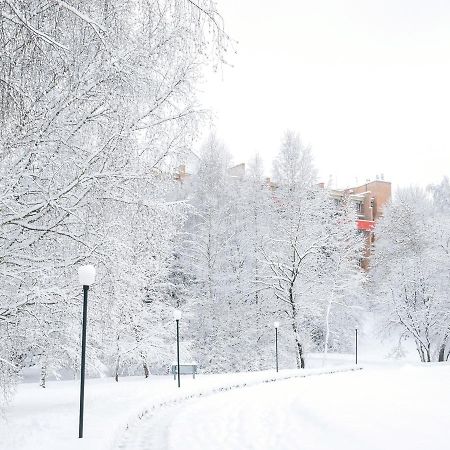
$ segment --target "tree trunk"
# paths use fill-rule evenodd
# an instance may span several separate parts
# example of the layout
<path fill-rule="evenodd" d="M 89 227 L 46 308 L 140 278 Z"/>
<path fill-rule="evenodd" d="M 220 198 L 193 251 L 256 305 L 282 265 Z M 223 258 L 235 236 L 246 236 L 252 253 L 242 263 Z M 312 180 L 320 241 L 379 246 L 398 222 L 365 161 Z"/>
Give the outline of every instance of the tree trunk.
<path fill-rule="evenodd" d="M 416 346 L 416 348 L 419 354 L 421 361 L 422 362 L 426 362 L 422 344 L 417 340 L 415 340 Z"/>
<path fill-rule="evenodd" d="M 447 333 L 444 337 L 442 342 L 440 348 L 438 356 L 438 361 L 440 362 L 444 362 L 446 359 L 446 346 L 448 338 L 448 337 Z M 448 356 L 448 351 L 447 353 L 447 358 Z"/>
<path fill-rule="evenodd" d="M 445 361 L 445 343 L 443 343 L 440 348 L 438 356 L 438 362 L 441 362 Z"/>
<path fill-rule="evenodd" d="M 431 354 L 432 356 L 431 348 L 431 344 L 428 342 L 427 341 L 427 346 L 424 345 L 422 346 L 424 355 L 424 362 L 431 362 Z"/>
<path fill-rule="evenodd" d="M 144 360 L 143 362 L 143 366 L 144 374 L 145 378 L 148 378 L 149 376 L 149 371 L 147 363 Z"/>
<path fill-rule="evenodd" d="M 118 357 L 116 361 L 115 374 L 115 381 L 118 382 L 119 380 L 119 359 Z"/>
<path fill-rule="evenodd" d="M 327 307 L 325 326 L 326 324 L 326 333 L 324 346 L 324 350 L 323 365 L 325 366 L 326 361 L 327 359 L 328 347 L 330 331 L 330 315 L 332 303 L 332 302 L 331 298 L 330 300 Z"/>
<path fill-rule="evenodd" d="M 263 349 L 261 343 L 261 334 L 260 330 L 261 326 L 260 315 L 259 294 L 257 289 L 255 295 L 255 305 L 256 313 L 255 326 L 256 332 L 255 339 L 256 337 L 255 348 L 256 366 L 257 370 L 263 370 L 264 366 L 263 362 L 264 360 Z M 257 271 L 256 269 L 256 273 L 255 280 L 259 279 L 258 278 Z"/>
<path fill-rule="evenodd" d="M 305 367 L 305 363 L 303 353 L 303 347 L 297 336 L 296 340 L 297 352 L 297 368 L 301 368 L 304 369 Z"/>
<path fill-rule="evenodd" d="M 115 381 L 117 382 L 119 381 L 119 377 L 120 359 L 120 347 L 119 343 L 120 339 L 120 335 L 117 335 L 116 347 L 117 353 L 116 361 L 115 374 Z"/>
<path fill-rule="evenodd" d="M 294 335 L 295 344 L 296 350 L 296 356 L 297 368 L 305 368 L 305 364 L 303 354 L 303 348 L 300 339 L 297 326 L 297 315 L 296 306 L 293 297 L 292 285 L 289 290 L 289 298 L 291 306 L 292 314 L 292 327 Z"/>
<path fill-rule="evenodd" d="M 40 383 L 40 387 L 45 388 L 46 386 L 47 367 L 46 363 L 42 363 L 41 366 Z"/>
<path fill-rule="evenodd" d="M 419 342 L 417 340 L 416 343 L 417 350 L 420 356 L 421 361 L 424 362 L 431 362 L 431 347 L 429 344 L 428 347 L 426 347 Z"/>

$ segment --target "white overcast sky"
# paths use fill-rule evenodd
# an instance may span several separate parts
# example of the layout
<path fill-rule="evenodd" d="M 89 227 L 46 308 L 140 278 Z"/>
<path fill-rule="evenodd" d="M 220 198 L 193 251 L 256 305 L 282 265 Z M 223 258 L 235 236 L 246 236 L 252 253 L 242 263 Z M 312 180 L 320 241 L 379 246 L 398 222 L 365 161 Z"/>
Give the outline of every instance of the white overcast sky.
<path fill-rule="evenodd" d="M 450 172 L 450 0 L 218 0 L 227 32 L 240 43 L 236 44 L 237 55 L 228 58 L 233 67 L 224 67 L 216 74 L 208 73 L 202 96 L 202 103 L 213 111 L 216 131 L 234 157 L 234 163 L 246 161 L 257 151 L 262 155 L 270 172 L 272 158 L 278 150 L 283 132 L 288 128 L 297 130 L 305 143 L 312 147 L 320 180 L 326 182 L 332 174 L 333 185 L 342 186 L 360 183 L 381 173 L 396 186 L 437 182 Z"/>

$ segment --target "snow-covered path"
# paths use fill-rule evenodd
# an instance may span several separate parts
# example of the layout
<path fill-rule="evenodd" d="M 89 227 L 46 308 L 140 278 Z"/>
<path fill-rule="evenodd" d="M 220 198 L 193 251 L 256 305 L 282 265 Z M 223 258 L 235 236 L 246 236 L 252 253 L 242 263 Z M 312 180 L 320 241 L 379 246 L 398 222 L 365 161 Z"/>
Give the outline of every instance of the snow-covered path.
<path fill-rule="evenodd" d="M 276 449 L 315 450 L 421 450 L 425 449 L 448 450 L 450 443 L 450 409 L 450 367 L 443 365 L 389 369 L 370 369 L 365 371 L 342 373 L 281 381 L 216 394 L 166 407 L 143 419 L 123 448 L 130 450 L 169 450 L 183 448 L 194 450 Z"/>

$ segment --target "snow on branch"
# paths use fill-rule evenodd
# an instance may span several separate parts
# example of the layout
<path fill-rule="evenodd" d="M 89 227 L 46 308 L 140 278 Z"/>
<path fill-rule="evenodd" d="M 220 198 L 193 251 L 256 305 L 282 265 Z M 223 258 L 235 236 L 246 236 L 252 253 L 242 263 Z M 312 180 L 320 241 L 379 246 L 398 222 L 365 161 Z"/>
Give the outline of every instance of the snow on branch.
<path fill-rule="evenodd" d="M 30 24 L 21 13 L 14 5 L 11 1 L 5 0 L 5 1 L 14 13 L 21 23 L 26 28 L 32 33 L 44 41 L 51 45 L 59 48 L 63 50 L 68 50 L 68 48 L 57 41 L 47 34 L 37 29 Z M 5 15 L 6 18 L 10 18 L 9 17 Z M 2 11 L 2 15 L 4 14 Z"/>
<path fill-rule="evenodd" d="M 88 16 L 69 4 L 62 0 L 55 0 L 60 6 L 66 9 L 74 14 L 85 22 L 89 24 L 102 42 L 106 48 L 106 44 L 99 31 L 106 33 L 106 28 L 101 25 Z"/>

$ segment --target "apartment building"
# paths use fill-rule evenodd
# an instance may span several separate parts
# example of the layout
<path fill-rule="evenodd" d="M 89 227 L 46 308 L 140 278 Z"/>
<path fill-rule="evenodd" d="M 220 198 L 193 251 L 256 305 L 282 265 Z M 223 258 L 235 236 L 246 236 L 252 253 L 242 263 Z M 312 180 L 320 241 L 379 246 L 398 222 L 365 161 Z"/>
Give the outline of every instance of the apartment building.
<path fill-rule="evenodd" d="M 361 261 L 361 266 L 366 270 L 368 270 L 373 243 L 375 239 L 375 232 L 374 232 L 376 221 L 383 216 L 383 210 L 385 206 L 391 199 L 391 183 L 382 179 L 378 179 L 374 181 L 369 181 L 359 186 L 354 187 L 341 190 L 331 190 L 329 195 L 338 202 L 340 202 L 346 199 L 352 202 L 355 206 L 357 214 L 357 229 L 364 234 L 365 240 L 365 247 L 364 256 Z"/>

